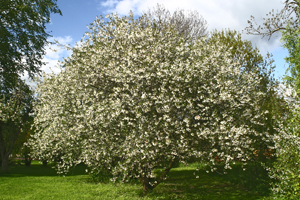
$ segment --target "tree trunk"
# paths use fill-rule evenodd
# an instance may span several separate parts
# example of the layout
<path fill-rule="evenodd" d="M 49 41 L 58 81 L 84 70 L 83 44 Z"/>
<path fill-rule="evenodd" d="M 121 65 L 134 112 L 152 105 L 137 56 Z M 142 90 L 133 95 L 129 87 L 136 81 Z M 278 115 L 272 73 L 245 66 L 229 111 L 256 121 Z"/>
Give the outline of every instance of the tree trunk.
<path fill-rule="evenodd" d="M 149 184 L 149 180 L 145 177 L 141 177 L 143 178 L 140 178 L 140 180 L 143 186 L 143 196 L 144 196 L 150 191 L 154 188 L 154 187 Z"/>
<path fill-rule="evenodd" d="M 8 171 L 8 159 L 9 161 L 8 156 L 3 156 L 2 159 L 1 170 L 4 174 L 5 173 Z"/>
<path fill-rule="evenodd" d="M 19 134 L 21 129 L 12 122 L 11 121 L 8 125 L 7 129 L 9 129 L 9 140 L 5 140 L 4 133 L 4 122 L 0 122 L 0 153 L 2 158 L 1 171 L 5 173 L 8 171 L 8 163 L 9 157 L 13 149 L 14 144 Z"/>
<path fill-rule="evenodd" d="M 141 176 L 140 180 L 143 186 L 143 196 L 145 196 L 149 191 L 153 190 L 156 186 L 162 182 L 172 167 L 176 162 L 177 161 L 175 157 L 174 159 L 171 160 L 169 165 L 165 170 L 163 174 L 161 174 L 161 176 L 157 178 L 156 177 L 156 182 L 152 185 L 150 185 L 150 181 L 147 177 L 143 176 Z"/>
<path fill-rule="evenodd" d="M 31 165 L 31 161 L 32 161 L 31 157 L 25 154 L 25 166 L 28 167 Z"/>
<path fill-rule="evenodd" d="M 48 162 L 45 160 L 42 161 L 44 167 L 46 167 Z"/>

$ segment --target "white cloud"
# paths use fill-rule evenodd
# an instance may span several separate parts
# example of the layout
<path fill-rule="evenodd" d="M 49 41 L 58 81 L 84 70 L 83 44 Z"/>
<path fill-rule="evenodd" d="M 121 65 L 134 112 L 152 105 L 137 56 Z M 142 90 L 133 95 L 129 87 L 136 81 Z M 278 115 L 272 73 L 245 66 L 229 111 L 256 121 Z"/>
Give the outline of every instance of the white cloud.
<path fill-rule="evenodd" d="M 113 9 L 118 2 L 118 0 L 108 0 L 105 2 L 100 3 L 101 6 L 108 7 L 112 9 Z M 100 8 L 99 9 L 100 11 Z"/>
<path fill-rule="evenodd" d="M 109 13 L 114 12 L 115 9 L 114 9 L 117 4 L 118 4 L 118 0 L 108 0 L 104 2 L 101 2 L 99 8 L 98 6 L 98 10 L 100 10 L 104 7 L 106 7 L 106 11 L 107 13 L 105 15 Z"/>
<path fill-rule="evenodd" d="M 140 15 L 142 12 L 154 7 L 159 3 L 163 5 L 172 12 L 179 8 L 179 9 L 192 10 L 196 10 L 207 20 L 209 31 L 216 29 L 221 30 L 227 28 L 234 29 L 241 32 L 244 28 L 248 26 L 247 22 L 252 14 L 259 22 L 268 13 L 273 9 L 275 10 L 279 10 L 283 8 L 283 0 L 272 0 L 272 4 L 269 0 L 176 0 L 119 0 L 121 1 L 113 0 L 107 0 L 101 4 L 101 9 L 106 8 L 108 12 L 117 12 L 121 15 L 127 15 L 131 9 L 135 14 Z M 262 54 L 264 54 L 268 51 L 271 52 L 280 47 L 280 33 L 277 37 L 273 37 L 270 41 L 266 38 L 262 40 L 260 36 L 244 35 L 243 33 L 243 38 L 249 40 L 260 49 Z"/>

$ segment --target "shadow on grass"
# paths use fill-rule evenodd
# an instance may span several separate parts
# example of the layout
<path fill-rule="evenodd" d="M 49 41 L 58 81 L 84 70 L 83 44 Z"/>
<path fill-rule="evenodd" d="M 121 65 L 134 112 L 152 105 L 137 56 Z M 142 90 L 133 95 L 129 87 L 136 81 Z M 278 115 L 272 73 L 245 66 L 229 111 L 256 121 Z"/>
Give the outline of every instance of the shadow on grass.
<path fill-rule="evenodd" d="M 31 166 L 28 167 L 24 165 L 18 166 L 9 166 L 8 172 L 3 174 L 0 170 L 0 177 L 16 177 L 35 176 L 35 177 L 42 176 L 59 176 L 54 168 L 54 164 L 48 164 L 47 166 L 43 166 L 39 161 L 33 161 L 31 165 Z M 66 176 L 84 175 L 88 175 L 85 172 L 85 165 L 81 164 L 75 167 L 75 168 L 70 170 L 70 171 Z"/>
<path fill-rule="evenodd" d="M 205 170 L 200 170 L 196 175 L 200 177 L 198 179 L 194 174 L 196 169 L 191 169 L 187 170 L 181 169 L 183 170 L 176 170 L 170 171 L 169 178 L 156 188 L 148 196 L 159 197 L 159 196 L 164 199 L 228 199 L 243 199 L 247 200 L 252 199 L 260 199 L 265 195 L 258 194 L 252 191 L 250 191 L 240 185 L 235 184 L 229 181 L 223 176 L 218 175 L 211 173 L 206 173 Z"/>
<path fill-rule="evenodd" d="M 196 166 L 192 166 L 186 167 L 182 166 L 173 169 L 168 173 L 168 178 L 159 185 L 151 192 L 146 197 L 142 197 L 142 187 L 138 180 L 133 180 L 129 183 L 125 184 L 116 184 L 114 187 L 116 192 L 120 190 L 123 194 L 132 195 L 138 195 L 144 199 L 211 199 L 226 200 L 235 199 L 242 200 L 261 199 L 268 196 L 268 180 L 262 172 L 262 170 L 256 166 L 251 166 L 244 172 L 238 164 L 229 171 L 227 175 L 221 175 L 217 173 L 207 173 L 205 167 L 200 168 L 199 171 L 196 171 Z M 45 167 L 35 161 L 30 167 L 20 166 L 12 166 L 7 174 L 0 173 L 0 177 L 9 177 L 13 178 L 29 176 L 36 177 L 49 176 L 53 177 L 58 176 L 52 165 L 49 165 Z M 86 175 L 84 165 L 78 165 L 75 169 L 70 172 L 67 176 Z M 93 183 L 91 176 L 79 180 L 88 184 Z M 97 182 L 98 187 L 104 187 L 104 184 Z"/>
<path fill-rule="evenodd" d="M 236 185 L 239 185 L 251 192 L 254 193 L 261 195 L 269 195 L 270 193 L 271 183 L 275 180 L 273 180 L 268 176 L 268 172 L 266 171 L 264 167 L 262 167 L 260 163 L 256 162 L 247 163 L 246 170 L 243 170 L 242 166 L 240 163 L 235 165 L 232 165 L 232 169 L 227 171 L 227 175 L 223 175 L 223 179 L 232 183 Z M 216 172 L 214 175 L 217 176 Z"/>

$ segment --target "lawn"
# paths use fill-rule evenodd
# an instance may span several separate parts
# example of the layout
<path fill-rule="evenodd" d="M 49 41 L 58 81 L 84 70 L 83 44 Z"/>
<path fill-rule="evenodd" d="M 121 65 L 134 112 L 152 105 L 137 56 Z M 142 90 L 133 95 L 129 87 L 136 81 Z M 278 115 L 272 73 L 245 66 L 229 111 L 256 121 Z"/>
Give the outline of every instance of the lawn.
<path fill-rule="evenodd" d="M 196 163 L 189 166 L 180 166 L 171 170 L 168 178 L 145 197 L 142 196 L 142 187 L 138 182 L 134 180 L 130 183 L 123 184 L 103 183 L 95 182 L 90 175 L 85 174 L 85 168 L 83 165 L 78 167 L 65 177 L 57 175 L 55 170 L 48 166 L 44 167 L 35 160 L 30 167 L 20 166 L 11 166 L 7 174 L 0 173 L 0 200 L 35 199 L 41 200 L 44 199 L 90 199 L 149 199 L 213 199 L 223 200 L 234 199 L 240 200 L 259 199 L 265 199 L 269 197 L 266 179 L 259 175 L 259 170 L 248 170 L 246 173 L 237 166 L 226 175 L 221 175 L 217 173 L 206 173 L 207 168 L 203 167 L 197 172 L 196 171 Z M 193 174 L 197 173 L 198 178 Z"/>

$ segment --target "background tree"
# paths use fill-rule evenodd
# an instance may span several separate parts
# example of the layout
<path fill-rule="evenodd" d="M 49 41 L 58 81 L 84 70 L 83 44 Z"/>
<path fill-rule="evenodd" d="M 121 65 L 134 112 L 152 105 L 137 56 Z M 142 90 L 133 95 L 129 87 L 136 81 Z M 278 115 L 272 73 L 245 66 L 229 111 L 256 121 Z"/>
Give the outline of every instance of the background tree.
<path fill-rule="evenodd" d="M 31 107 L 32 93 L 29 88 L 24 82 L 20 80 L 20 76 L 26 72 L 30 78 L 40 74 L 40 68 L 42 64 L 42 58 L 45 53 L 45 46 L 49 43 L 46 39 L 50 36 L 45 29 L 46 24 L 50 22 L 50 13 L 61 13 L 56 4 L 56 0 L 20 0 L 16 1 L 8 0 L 2 0 L 0 3 L 0 96 L 1 100 L 0 137 L 0 150 L 2 162 L 2 171 L 7 171 L 8 158 L 13 148 L 15 142 L 20 134 L 24 134 L 25 125 L 29 118 L 28 116 L 31 111 Z"/>
<path fill-rule="evenodd" d="M 300 11 L 299 5 L 299 0 L 284 0 L 284 6 L 281 11 L 274 12 L 274 10 L 268 14 L 266 18 L 263 18 L 263 25 L 258 25 L 255 20 L 255 19 L 252 15 L 251 18 L 248 22 L 249 26 L 245 29 L 246 33 L 256 35 L 260 35 L 263 37 L 269 37 L 269 40 L 273 34 L 280 31 L 282 35 L 281 41 L 283 42 L 283 47 L 287 49 L 290 54 L 285 58 L 289 66 L 287 70 L 290 74 L 283 76 L 286 83 L 292 86 L 298 94 L 298 90 L 300 89 L 300 77 L 299 73 L 300 69 L 299 60 L 299 40 L 299 17 Z"/>
<path fill-rule="evenodd" d="M 8 90 L 6 94 L 1 97 L 0 106 L 1 113 L 0 114 L 0 151 L 2 162 L 1 168 L 2 172 L 6 172 L 8 169 L 8 159 L 12 152 L 14 148 L 15 143 L 20 135 L 28 132 L 30 128 L 29 124 L 31 123 L 32 119 L 31 114 L 33 109 L 32 105 L 33 99 L 33 94 L 28 85 L 26 85 L 24 81 L 19 80 L 17 84 L 15 84 L 15 88 Z"/>
<path fill-rule="evenodd" d="M 159 4 L 157 4 L 157 6 L 153 8 L 144 13 L 147 14 L 152 17 L 156 21 L 155 25 L 156 25 L 158 30 L 163 31 L 165 25 L 170 26 L 168 25 L 173 25 L 175 28 L 179 36 L 183 38 L 186 42 L 190 41 L 194 41 L 199 38 L 206 36 L 207 36 L 208 32 L 207 31 L 207 23 L 206 21 L 196 10 L 192 11 L 186 11 L 182 9 L 180 10 L 178 9 L 171 14 L 169 10 L 166 9 L 163 5 Z"/>
<path fill-rule="evenodd" d="M 59 173 L 67 172 L 74 165 L 83 162 L 89 167 L 90 173 L 101 173 L 105 171 L 112 175 L 112 181 L 126 181 L 131 178 L 138 178 L 143 186 L 144 195 L 165 179 L 167 174 L 176 162 L 187 162 L 191 157 L 214 165 L 216 156 L 224 158 L 226 168 L 230 168 L 229 164 L 235 157 L 245 162 L 250 159 L 257 140 L 269 140 L 270 135 L 267 131 L 259 132 L 253 127 L 265 125 L 260 122 L 264 115 L 259 108 L 259 101 L 265 94 L 257 90 L 261 78 L 254 72 L 241 73 L 242 66 L 231 59 L 231 52 L 227 51 L 227 47 L 216 43 L 208 43 L 206 39 L 198 39 L 187 46 L 184 38 L 179 33 L 173 24 L 165 24 L 162 33 L 154 20 L 146 14 L 136 21 L 131 13 L 128 17 L 108 16 L 106 23 L 102 17 L 98 18 L 91 27 L 86 39 L 81 44 L 73 49 L 73 54 L 63 63 L 64 69 L 60 74 L 45 76 L 43 82 L 39 84 L 38 89 L 40 96 L 34 123 L 36 130 L 30 144 L 34 155 L 42 160 L 54 161 L 60 157 L 57 167 Z M 236 120 L 237 112 L 244 121 Z M 141 26 L 142 23 L 149 26 Z"/>
<path fill-rule="evenodd" d="M 300 61 L 299 63 L 300 57 L 300 53 L 299 55 L 300 49 L 300 37 L 299 32 L 300 34 L 300 28 L 299 26 L 295 26 L 294 28 L 292 24 L 289 24 L 286 29 L 282 32 L 282 37 L 281 39 L 283 43 L 283 47 L 287 49 L 289 54 L 285 59 L 289 66 L 287 70 L 289 73 L 289 75 L 286 75 L 284 78 L 288 85 L 292 86 L 296 92 L 296 93 L 299 97 L 300 93 Z M 300 13 L 300 8 L 298 5 L 298 13 Z"/>
<path fill-rule="evenodd" d="M 284 2 L 284 6 L 281 11 L 276 11 L 275 13 L 274 9 L 268 14 L 266 14 L 266 18 L 263 18 L 263 24 L 261 25 L 257 24 L 257 23 L 254 16 L 251 16 L 250 20 L 248 22 L 249 26 L 245 29 L 246 33 L 254 35 L 259 35 L 263 37 L 267 37 L 269 38 L 275 33 L 279 31 L 286 30 L 290 25 L 290 27 L 294 27 L 296 30 L 299 26 L 299 11 L 298 13 L 299 5 L 299 1 L 297 0 L 285 0 Z"/>
<path fill-rule="evenodd" d="M 288 85 L 292 86 L 298 96 L 293 103 L 288 105 L 289 113 L 283 116 L 284 121 L 283 126 L 280 127 L 281 137 L 276 138 L 275 143 L 277 151 L 277 160 L 274 164 L 273 168 L 270 168 L 270 176 L 276 178 L 277 180 L 274 184 L 273 191 L 275 194 L 279 194 L 290 199 L 299 199 L 299 193 L 300 189 L 299 180 L 299 153 L 300 151 L 299 146 L 300 142 L 299 133 L 299 103 L 300 79 L 300 75 L 299 54 L 300 50 L 299 45 L 299 28 L 300 0 L 285 0 L 283 9 L 275 14 L 273 10 L 264 20 L 263 25 L 257 26 L 253 17 L 251 17 L 250 25 L 246 29 L 247 33 L 271 37 L 276 32 L 281 31 L 282 35 L 281 41 L 283 42 L 283 47 L 287 48 L 289 55 L 285 58 L 290 67 L 286 71 L 290 73 L 284 77 L 284 79 Z"/>
<path fill-rule="evenodd" d="M 15 78 L 15 76 L 19 76 L 27 72 L 31 78 L 35 75 L 40 73 L 40 68 L 42 65 L 42 58 L 45 53 L 45 46 L 49 43 L 47 39 L 50 35 L 45 31 L 46 27 L 46 24 L 50 22 L 50 13 L 61 13 L 56 4 L 56 0 L 20 0 L 16 1 L 6 0 L 1 0 L 0 3 L 0 79 L 2 83 L 0 83 L 10 87 L 11 83 Z"/>
<path fill-rule="evenodd" d="M 25 144 L 33 133 L 34 133 L 34 128 L 32 127 L 33 123 L 33 116 L 31 115 L 23 126 L 21 134 L 19 134 L 16 141 L 15 141 L 11 155 L 16 157 L 20 157 L 24 158 L 25 167 L 26 166 L 30 166 L 31 164 L 32 159 L 30 156 L 30 148 L 23 144 Z"/>

